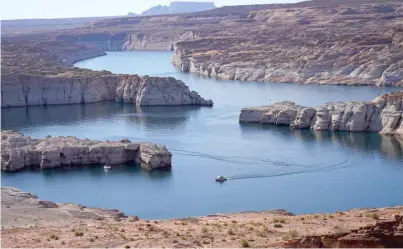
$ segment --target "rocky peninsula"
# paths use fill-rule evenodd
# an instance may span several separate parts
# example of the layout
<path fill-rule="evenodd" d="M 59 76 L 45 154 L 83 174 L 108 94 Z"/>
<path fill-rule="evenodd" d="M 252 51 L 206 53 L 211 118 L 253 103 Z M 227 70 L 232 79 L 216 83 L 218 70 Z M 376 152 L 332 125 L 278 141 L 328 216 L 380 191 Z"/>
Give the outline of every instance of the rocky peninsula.
<path fill-rule="evenodd" d="M 77 204 L 57 203 L 40 199 L 35 194 L 24 192 L 15 188 L 1 187 L 2 247 L 52 247 L 56 248 L 87 247 L 129 248 L 140 247 L 198 248 L 203 247 L 252 247 L 256 248 L 275 247 L 282 247 L 299 248 L 303 247 L 324 248 L 358 248 L 367 247 L 378 248 L 403 247 L 403 207 L 356 209 L 340 212 L 321 214 L 311 214 L 295 215 L 284 210 L 278 210 L 258 212 L 246 212 L 235 214 L 215 214 L 202 217 L 194 217 L 181 219 L 161 220 L 144 220 L 134 216 L 127 216 L 118 210 L 92 208 Z"/>
<path fill-rule="evenodd" d="M 68 104 L 80 104 L 111 100 L 144 106 L 167 105 L 188 105 L 213 106 L 213 101 L 202 98 L 196 91 L 191 91 L 185 83 L 170 77 L 154 77 L 133 75 L 113 74 L 108 71 L 95 71 L 69 67 L 79 60 L 105 55 L 102 50 L 84 45 L 79 45 L 55 41 L 33 42 L 21 41 L 11 42 L 2 43 L 2 51 L 3 59 L 1 83 L 2 107 Z"/>
<path fill-rule="evenodd" d="M 15 171 L 32 168 L 56 168 L 66 166 L 84 166 L 88 165 L 119 164 L 127 163 L 141 165 L 143 168 L 151 170 L 171 167 L 172 159 L 172 154 L 167 150 L 165 146 L 148 143 L 135 143 L 125 139 L 118 141 L 100 141 L 85 139 L 81 139 L 74 137 L 48 137 L 41 139 L 35 139 L 13 131 L 1 131 L 1 171 Z"/>
<path fill-rule="evenodd" d="M 393 135 L 403 140 L 403 92 L 401 91 L 379 96 L 373 100 L 368 102 L 332 102 L 316 107 L 309 107 L 298 105 L 290 101 L 285 101 L 266 106 L 254 107 L 246 108 L 242 109 L 239 118 L 239 122 L 269 124 L 290 126 L 296 129 L 311 129 L 320 131 L 324 130 L 341 131 L 362 131 L 377 132 L 388 135 Z"/>

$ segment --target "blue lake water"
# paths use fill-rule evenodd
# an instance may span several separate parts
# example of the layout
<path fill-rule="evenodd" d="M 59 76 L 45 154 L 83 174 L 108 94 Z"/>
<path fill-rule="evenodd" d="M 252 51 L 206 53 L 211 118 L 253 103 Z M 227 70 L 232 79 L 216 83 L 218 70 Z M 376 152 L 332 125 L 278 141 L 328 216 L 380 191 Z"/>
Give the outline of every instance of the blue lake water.
<path fill-rule="evenodd" d="M 92 104 L 2 109 L 2 129 L 14 129 L 34 137 L 69 135 L 93 139 L 115 139 L 128 138 L 133 141 L 147 141 L 164 144 L 173 152 L 173 167 L 171 171 L 159 171 L 149 172 L 137 167 L 123 165 L 106 173 L 101 167 L 1 173 L 2 186 L 14 186 L 23 190 L 36 193 L 40 198 L 60 202 L 72 202 L 94 207 L 117 208 L 128 214 L 137 215 L 143 218 L 166 218 L 196 216 L 218 213 L 284 208 L 295 213 L 327 212 L 362 207 L 374 207 L 403 205 L 403 143 L 393 138 L 372 133 L 314 132 L 307 130 L 293 130 L 287 127 L 280 127 L 256 125 L 242 125 L 237 122 L 241 107 L 263 105 L 284 100 L 291 100 L 303 105 L 317 105 L 330 101 L 353 100 L 369 100 L 382 93 L 398 90 L 393 88 L 306 85 L 246 82 L 216 80 L 179 72 L 170 63 L 172 54 L 167 52 L 111 52 L 106 56 L 79 62 L 75 66 L 93 69 L 109 70 L 115 73 L 137 73 L 141 75 L 172 76 L 182 80 L 203 96 L 214 100 L 214 107 L 139 107 L 111 102 Z M 213 180 L 217 175 L 232 176 L 236 179 L 219 184 Z"/>

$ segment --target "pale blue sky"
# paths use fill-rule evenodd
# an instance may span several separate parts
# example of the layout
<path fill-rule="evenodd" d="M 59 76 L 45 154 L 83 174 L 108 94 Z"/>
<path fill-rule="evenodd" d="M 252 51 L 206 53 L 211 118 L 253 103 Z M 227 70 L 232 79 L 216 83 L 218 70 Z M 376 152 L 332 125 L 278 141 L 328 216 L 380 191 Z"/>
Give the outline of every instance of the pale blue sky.
<path fill-rule="evenodd" d="M 125 15 L 129 12 L 141 13 L 143 11 L 151 7 L 160 4 L 167 5 L 173 0 L 0 0 L 0 14 L 2 20 L 11 19 L 45 18 L 81 17 L 98 16 L 104 16 Z M 255 4 L 295 2 L 299 0 L 214 0 L 216 6 L 231 5 Z"/>

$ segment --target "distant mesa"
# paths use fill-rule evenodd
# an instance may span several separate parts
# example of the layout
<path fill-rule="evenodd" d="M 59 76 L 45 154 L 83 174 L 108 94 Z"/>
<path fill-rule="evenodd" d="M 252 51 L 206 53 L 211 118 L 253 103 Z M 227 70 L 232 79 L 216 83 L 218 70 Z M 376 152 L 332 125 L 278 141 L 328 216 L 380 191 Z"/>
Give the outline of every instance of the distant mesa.
<path fill-rule="evenodd" d="M 214 2 L 203 2 L 190 1 L 186 2 L 173 2 L 168 6 L 163 5 L 159 5 L 152 7 L 141 14 L 146 16 L 153 15 L 175 14 L 186 13 L 196 12 L 208 10 L 216 8 Z M 129 13 L 129 16 L 132 16 L 133 13 Z"/>

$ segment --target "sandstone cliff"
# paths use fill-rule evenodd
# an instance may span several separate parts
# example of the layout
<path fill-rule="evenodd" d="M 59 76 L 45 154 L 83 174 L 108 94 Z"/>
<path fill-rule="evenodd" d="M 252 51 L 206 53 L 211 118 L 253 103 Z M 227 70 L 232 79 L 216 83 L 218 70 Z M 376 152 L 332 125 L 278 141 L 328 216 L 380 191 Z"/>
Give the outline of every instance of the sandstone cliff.
<path fill-rule="evenodd" d="M 3 75 L 2 80 L 2 107 L 66 104 L 90 103 L 108 100 L 146 106 L 161 105 L 197 105 L 212 106 L 214 102 L 202 98 L 197 92 L 191 91 L 182 81 L 169 77 L 165 78 L 131 75 L 113 75 L 73 76 L 66 73 L 53 76 L 49 75 L 25 75 L 21 74 Z"/>
<path fill-rule="evenodd" d="M 173 64 L 185 71 L 222 78 L 247 81 L 358 85 L 403 86 L 403 30 L 401 25 L 403 18 L 403 5 L 400 1 L 386 0 L 340 0 L 324 1 L 316 0 L 290 4 L 228 6 L 195 13 L 115 18 L 97 21 L 69 30 L 50 30 L 45 33 L 29 33 L 13 34 L 12 39 L 26 39 L 41 42 L 48 39 L 78 44 L 90 45 L 105 50 L 175 50 Z"/>
<path fill-rule="evenodd" d="M 20 133 L 11 131 L 1 131 L 1 170 L 6 171 L 18 171 L 26 168 L 39 167 L 42 169 L 47 168 L 55 168 L 65 166 L 82 166 L 94 164 L 121 164 L 125 163 L 140 164 L 144 168 L 152 170 L 154 169 L 171 167 L 172 155 L 164 146 L 147 143 L 133 143 L 127 140 L 117 141 L 98 141 L 86 139 L 79 139 L 75 137 L 47 137 L 43 139 L 35 139 L 25 136 Z"/>
<path fill-rule="evenodd" d="M 213 106 L 213 101 L 202 98 L 197 92 L 188 90 L 190 89 L 181 81 L 170 77 L 164 78 L 133 75 L 117 75 L 107 71 L 94 71 L 86 69 L 72 68 L 68 67 L 78 60 L 106 54 L 102 50 L 91 47 L 62 42 L 12 42 L 8 41 L 1 45 L 3 58 L 1 84 L 2 107 L 64 104 L 93 103 L 106 100 L 150 106 L 155 105 L 196 105 Z"/>
<path fill-rule="evenodd" d="M 215 8 L 214 2 L 198 2 L 194 1 L 182 2 L 177 2 L 173 1 L 175 2 L 171 2 L 169 6 L 164 6 L 160 5 L 152 7 L 146 11 L 142 12 L 142 15 L 161 15 L 170 14 L 189 13 L 194 12 L 203 11 Z"/>
<path fill-rule="evenodd" d="M 201 38 L 177 42 L 172 63 L 182 70 L 204 75 L 233 80 L 272 82 L 360 85 L 403 86 L 403 31 L 401 24 L 403 17 L 403 3 L 349 5 L 344 1 L 339 1 L 341 5 L 328 8 L 313 7 L 309 8 L 287 8 L 265 9 L 248 12 L 236 20 L 229 20 L 217 28 L 220 32 L 214 32 L 207 35 L 200 35 Z M 229 27 L 235 27 L 231 31 Z"/>
<path fill-rule="evenodd" d="M 350 131 L 364 131 L 377 132 L 389 135 L 394 135 L 398 138 L 403 139 L 403 91 L 382 95 L 369 102 L 331 102 L 314 108 L 297 105 L 294 102 L 286 101 L 266 106 L 247 108 L 242 109 L 239 118 L 239 122 L 249 122 L 266 124 L 283 125 L 294 127 L 296 129 L 304 129 L 309 128 L 315 130 Z"/>
<path fill-rule="evenodd" d="M 403 216 L 397 215 L 392 219 L 379 221 L 374 225 L 369 225 L 347 232 L 342 231 L 334 234 L 305 236 L 301 238 L 288 241 L 282 245 L 282 247 L 289 248 L 398 248 L 403 246 Z"/>

